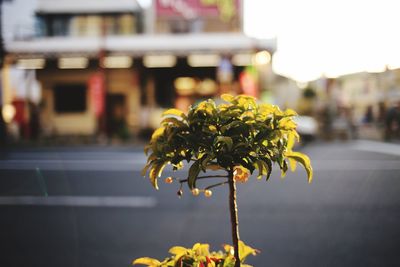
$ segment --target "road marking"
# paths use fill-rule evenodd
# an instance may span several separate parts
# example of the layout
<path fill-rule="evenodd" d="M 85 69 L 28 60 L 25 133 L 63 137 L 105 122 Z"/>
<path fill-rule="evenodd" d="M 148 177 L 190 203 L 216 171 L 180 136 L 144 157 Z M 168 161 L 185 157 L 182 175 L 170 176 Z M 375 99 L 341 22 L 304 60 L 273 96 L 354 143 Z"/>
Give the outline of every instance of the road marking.
<path fill-rule="evenodd" d="M 50 160 L 46 159 L 42 160 L 17 160 L 14 159 L 10 160 L 0 160 L 0 169 L 5 170 L 33 170 L 37 169 L 46 170 L 88 170 L 86 171 L 94 170 L 103 171 L 101 170 L 118 171 L 128 171 L 139 170 L 144 167 L 146 162 L 143 160 L 136 161 L 132 160 L 72 160 L 68 159 L 64 160 Z"/>
<path fill-rule="evenodd" d="M 356 141 L 352 148 L 356 150 L 362 151 L 373 152 L 381 153 L 390 155 L 399 156 L 400 156 L 400 145 L 398 144 L 380 142 L 374 141 L 363 140 L 359 140 L 357 141 Z"/>
<path fill-rule="evenodd" d="M 0 197 L 0 206 L 62 206 L 85 207 L 96 207 L 131 208 L 154 208 L 157 204 L 157 200 L 153 197 L 128 196 L 124 197 L 120 196 L 51 196 L 47 197 L 37 196 L 10 196 L 8 197 Z"/>

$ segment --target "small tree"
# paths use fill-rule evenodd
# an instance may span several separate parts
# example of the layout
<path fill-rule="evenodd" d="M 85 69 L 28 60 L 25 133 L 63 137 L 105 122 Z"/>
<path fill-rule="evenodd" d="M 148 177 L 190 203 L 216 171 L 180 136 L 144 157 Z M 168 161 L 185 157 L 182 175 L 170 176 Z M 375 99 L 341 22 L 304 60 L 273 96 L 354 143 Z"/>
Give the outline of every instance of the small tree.
<path fill-rule="evenodd" d="M 204 245 L 199 244 L 191 250 L 181 248 L 177 254 L 176 246 L 169 251 L 174 255 L 163 262 L 148 258 L 137 259 L 133 264 L 143 264 L 151 266 L 209 266 L 233 266 L 238 267 L 248 254 L 254 254 L 258 252 L 240 241 L 236 195 L 236 182 L 242 183 L 247 182 L 250 175 L 257 169 L 257 179 L 270 179 L 273 163 L 280 167 L 282 178 L 286 173 L 289 166 L 294 172 L 297 162 L 304 166 L 308 177 L 308 182 L 311 182 L 313 173 L 309 158 L 303 154 L 292 150 L 294 144 L 299 138 L 293 118 L 297 115 L 295 111 L 289 109 L 282 111 L 276 106 L 268 104 L 258 104 L 253 97 L 241 95 L 235 97 L 225 94 L 220 97 L 226 102 L 218 105 L 212 100 L 207 100 L 191 107 L 187 114 L 177 109 L 169 109 L 163 113 L 164 118 L 161 123 L 161 127 L 153 133 L 150 143 L 145 148 L 145 154 L 149 154 L 147 163 L 142 172 L 144 177 L 149 170 L 149 179 L 153 186 L 158 190 L 158 180 L 167 164 L 172 164 L 174 172 L 181 169 L 185 162 L 192 163 L 188 171 L 187 178 L 183 179 L 172 177 L 167 177 L 164 182 L 171 183 L 175 181 L 181 184 L 177 195 L 182 196 L 183 192 L 183 184 L 187 184 L 193 195 L 197 196 L 202 192 L 209 198 L 212 194 L 213 187 L 229 184 L 229 202 L 233 245 L 233 249 L 227 248 L 225 254 L 212 254 L 218 256 L 216 261 L 210 261 L 213 255 L 205 253 L 209 249 L 203 250 L 197 248 Z M 204 188 L 199 188 L 196 182 L 201 179 L 222 179 L 222 181 L 213 183 Z M 225 175 L 200 175 L 203 171 L 225 171 Z M 186 265 L 182 265 L 182 261 L 186 261 Z"/>

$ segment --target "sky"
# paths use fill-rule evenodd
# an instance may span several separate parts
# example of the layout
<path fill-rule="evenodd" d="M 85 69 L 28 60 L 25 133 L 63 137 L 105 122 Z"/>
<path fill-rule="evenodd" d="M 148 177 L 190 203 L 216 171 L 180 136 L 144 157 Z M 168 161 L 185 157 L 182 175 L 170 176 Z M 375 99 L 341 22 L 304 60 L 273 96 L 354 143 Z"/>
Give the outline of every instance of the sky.
<path fill-rule="evenodd" d="M 244 32 L 251 36 L 261 38 L 277 38 L 277 50 L 273 57 L 273 68 L 277 73 L 294 79 L 298 81 L 311 81 L 323 76 L 332 77 L 359 72 L 380 72 L 388 68 L 400 68 L 400 36 L 398 27 L 400 26 L 400 2 L 395 0 L 277 0 L 244 0 Z"/>

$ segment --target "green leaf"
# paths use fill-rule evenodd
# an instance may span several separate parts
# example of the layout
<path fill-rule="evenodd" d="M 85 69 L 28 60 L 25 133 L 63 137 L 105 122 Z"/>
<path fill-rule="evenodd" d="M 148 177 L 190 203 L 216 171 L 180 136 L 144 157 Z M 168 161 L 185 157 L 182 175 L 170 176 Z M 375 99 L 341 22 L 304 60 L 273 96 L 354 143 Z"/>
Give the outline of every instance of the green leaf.
<path fill-rule="evenodd" d="M 230 129 L 242 124 L 242 122 L 240 121 L 233 121 L 221 127 L 221 132 L 223 133 L 228 130 L 230 130 Z"/>
<path fill-rule="evenodd" d="M 283 159 L 280 163 L 281 172 L 281 176 L 283 179 L 286 175 L 288 168 L 288 166 L 286 160 Z"/>
<path fill-rule="evenodd" d="M 200 172 L 200 165 L 199 161 L 195 161 L 191 166 L 189 169 L 188 178 L 188 185 L 190 189 L 196 188 L 195 187 L 197 177 Z"/>
<path fill-rule="evenodd" d="M 268 181 L 271 175 L 272 171 L 272 162 L 268 159 L 263 160 L 264 164 L 265 162 L 266 164 L 268 168 L 267 167 L 266 181 Z"/>
<path fill-rule="evenodd" d="M 261 179 L 263 175 L 267 175 L 268 173 L 268 169 L 269 169 L 267 164 L 262 160 L 257 160 L 255 164 L 256 168 L 258 169 L 259 173 L 257 177 L 257 179 Z"/>
<path fill-rule="evenodd" d="M 144 147 L 144 151 L 145 155 L 147 155 L 152 146 L 149 144 Z"/>
<path fill-rule="evenodd" d="M 313 176 L 313 170 L 311 164 L 311 162 L 308 156 L 302 153 L 298 152 L 288 152 L 290 153 L 286 153 L 286 157 L 290 159 L 292 159 L 302 164 L 305 169 L 307 173 L 308 178 L 308 182 L 311 183 Z"/>
<path fill-rule="evenodd" d="M 201 168 L 204 172 L 206 169 L 209 161 L 211 161 L 213 157 L 210 155 L 207 154 L 201 158 L 200 161 L 201 162 L 200 165 Z"/>
<path fill-rule="evenodd" d="M 146 265 L 150 267 L 156 267 L 161 266 L 161 262 L 156 259 L 151 258 L 147 257 L 142 257 L 137 259 L 132 262 L 133 265 L 141 264 L 142 265 Z"/>
<path fill-rule="evenodd" d="M 217 143 L 221 142 L 227 145 L 228 151 L 231 151 L 232 150 L 233 142 L 231 137 L 225 136 L 218 136 L 216 137 L 214 142 Z"/>
<path fill-rule="evenodd" d="M 178 127 L 187 127 L 187 125 L 182 121 L 177 119 L 177 118 L 172 117 L 168 117 L 164 119 L 163 119 L 161 123 L 161 124 L 166 125 L 171 124 Z"/>
<path fill-rule="evenodd" d="M 146 176 L 147 171 L 150 167 L 152 164 L 152 162 L 148 162 L 142 170 L 141 172 L 141 176 L 144 176 L 142 177 Z"/>

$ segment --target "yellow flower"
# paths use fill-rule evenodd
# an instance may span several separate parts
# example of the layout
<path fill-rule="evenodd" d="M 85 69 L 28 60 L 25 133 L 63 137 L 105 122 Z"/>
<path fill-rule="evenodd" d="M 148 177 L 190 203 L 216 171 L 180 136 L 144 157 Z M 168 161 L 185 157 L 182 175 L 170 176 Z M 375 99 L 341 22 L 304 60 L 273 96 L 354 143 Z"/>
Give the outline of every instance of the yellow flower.
<path fill-rule="evenodd" d="M 250 173 L 248 169 L 241 166 L 236 166 L 234 167 L 233 176 L 234 174 L 233 178 L 234 178 L 236 182 L 244 183 L 247 182 L 250 175 Z"/>

